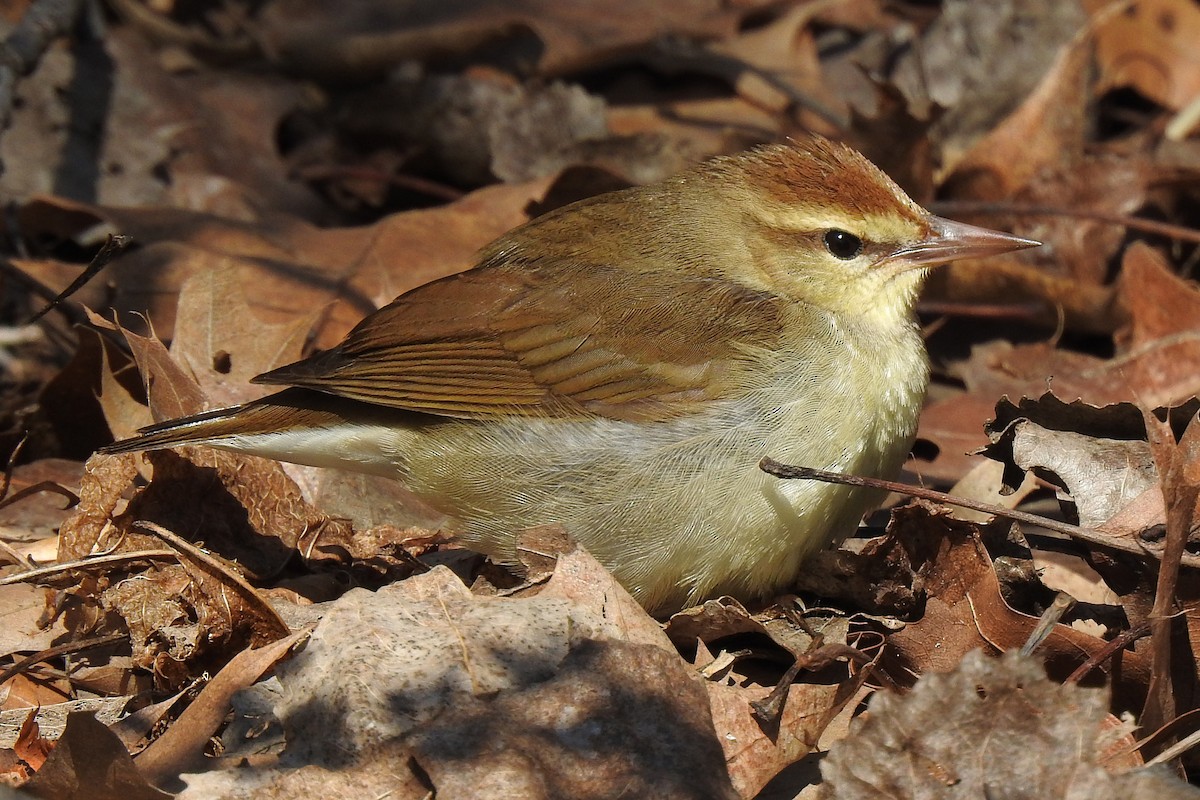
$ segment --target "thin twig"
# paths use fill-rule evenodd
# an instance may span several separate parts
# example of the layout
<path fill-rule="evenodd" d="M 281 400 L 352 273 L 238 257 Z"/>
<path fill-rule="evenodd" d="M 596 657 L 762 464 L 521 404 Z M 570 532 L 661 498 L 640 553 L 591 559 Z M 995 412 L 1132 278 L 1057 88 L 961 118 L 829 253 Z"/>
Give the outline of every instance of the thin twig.
<path fill-rule="evenodd" d="M 1081 541 L 1142 556 L 1161 558 L 1157 553 L 1132 541 L 1094 529 L 1086 528 L 1032 514 L 955 496 L 945 493 L 892 481 L 848 475 L 799 466 L 784 465 L 768 457 L 759 462 L 760 469 L 782 479 L 806 479 L 851 486 L 880 489 L 935 502 L 962 507 L 1048 529 Z M 1181 562 L 1186 566 L 1200 568 L 1200 556 L 1185 554 Z"/>
<path fill-rule="evenodd" d="M 25 487 L 10 495 L 0 500 L 0 508 L 6 507 L 26 498 L 41 493 L 49 493 L 58 494 L 68 501 L 63 510 L 72 508 L 79 503 L 80 498 L 73 492 L 56 482 L 47 480 Z"/>
<path fill-rule="evenodd" d="M 1060 591 L 1050 606 L 1042 613 L 1037 624 L 1020 650 L 1020 654 L 1025 657 L 1030 656 L 1045 640 L 1050 634 L 1066 612 L 1070 610 L 1076 603 L 1075 599 L 1068 594 Z"/>
<path fill-rule="evenodd" d="M 12 476 L 19 456 L 29 438 L 29 432 L 25 431 L 10 453 L 6 463 L 2 478 L 0 478 L 0 502 L 7 498 L 11 485 Z"/>
<path fill-rule="evenodd" d="M 1106 643 L 1103 647 L 1090 655 L 1063 683 L 1069 684 L 1077 683 L 1102 663 L 1135 641 L 1147 635 L 1150 630 L 1149 624 L 1144 622 L 1125 631 Z"/>
<path fill-rule="evenodd" d="M 25 658 L 6 669 L 0 672 L 0 686 L 16 675 L 21 673 L 34 664 L 60 656 L 124 641 L 128 639 L 128 633 L 116 633 L 67 643 L 46 649 Z"/>
<path fill-rule="evenodd" d="M 26 555 L 17 550 L 10 544 L 2 539 L 0 539 L 0 552 L 12 559 L 12 561 L 26 571 L 36 569 L 37 565 Z"/>
<path fill-rule="evenodd" d="M 462 199 L 465 195 L 463 191 L 447 185 L 417 176 L 401 173 L 392 173 L 368 167 L 348 165 L 322 165 L 305 166 L 292 170 L 291 177 L 306 181 L 356 180 L 374 182 L 403 188 L 441 200 L 452 202 Z"/>
<path fill-rule="evenodd" d="M 31 582 L 36 582 L 41 579 L 54 576 L 75 570 L 89 570 L 101 566 L 106 566 L 138 560 L 179 560 L 179 554 L 173 550 L 143 550 L 96 557 L 86 558 L 81 560 L 52 565 L 7 576 L 0 578 L 0 586 Z"/>
<path fill-rule="evenodd" d="M 1197 730 L 1173 745 L 1164 750 L 1148 761 L 1144 765 L 1148 767 L 1153 765 L 1168 762 L 1180 756 L 1200 743 L 1200 730 Z"/>
<path fill-rule="evenodd" d="M 1176 716 L 1177 701 L 1172 666 L 1173 639 L 1176 628 L 1175 614 L 1178 609 L 1177 590 L 1180 569 L 1200 490 L 1188 474 L 1185 465 L 1187 457 L 1182 442 L 1190 442 L 1199 430 L 1200 423 L 1194 418 L 1185 432 L 1181 443 L 1177 443 L 1169 425 L 1161 421 L 1144 406 L 1142 410 L 1155 467 L 1161 479 L 1160 486 L 1166 509 L 1166 535 L 1155 587 L 1154 602 L 1149 616 L 1151 669 L 1146 698 L 1140 718 L 1142 725 L 1151 728 L 1162 725 Z"/>
<path fill-rule="evenodd" d="M 130 237 L 117 234 L 110 234 L 100 249 L 81 273 L 63 291 L 58 294 L 42 309 L 33 315 L 25 324 L 30 324 L 38 320 L 50 311 L 54 309 L 85 285 L 115 258 L 127 249 L 131 241 Z"/>

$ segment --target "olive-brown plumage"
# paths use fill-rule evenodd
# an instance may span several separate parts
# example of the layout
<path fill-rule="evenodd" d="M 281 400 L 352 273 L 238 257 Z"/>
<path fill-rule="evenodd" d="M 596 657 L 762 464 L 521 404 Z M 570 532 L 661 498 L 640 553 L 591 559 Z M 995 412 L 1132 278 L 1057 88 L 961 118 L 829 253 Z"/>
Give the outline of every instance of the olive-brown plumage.
<path fill-rule="evenodd" d="M 827 484 L 780 482 L 757 469 L 761 457 L 864 475 L 889 476 L 898 470 L 911 444 L 928 378 L 927 359 L 912 315 L 916 294 L 930 265 L 1036 243 L 930 216 L 857 152 L 818 137 L 710 162 L 662 183 L 604 195 L 549 213 L 505 235 L 484 250 L 475 269 L 416 288 L 366 318 L 334 349 L 261 376 L 256 381 L 295 387 L 251 404 L 166 423 L 107 449 L 109 453 L 198 443 L 312 464 L 393 475 L 451 516 L 464 541 L 503 560 L 513 559 L 514 540 L 522 528 L 561 522 L 650 609 L 664 611 L 722 592 L 750 598 L 783 589 L 809 553 L 850 532 L 875 495 Z"/>

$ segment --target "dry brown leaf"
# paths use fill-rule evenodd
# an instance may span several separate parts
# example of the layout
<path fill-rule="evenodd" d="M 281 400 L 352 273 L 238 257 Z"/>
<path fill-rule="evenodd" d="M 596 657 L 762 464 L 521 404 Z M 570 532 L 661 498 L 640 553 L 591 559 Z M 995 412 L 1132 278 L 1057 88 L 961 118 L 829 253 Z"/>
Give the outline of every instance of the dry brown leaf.
<path fill-rule="evenodd" d="M 1091 57 L 1090 38 L 1084 33 L 1079 33 L 1058 48 L 1052 64 L 1035 88 L 1013 112 L 993 128 L 958 159 L 945 163 L 947 182 L 963 196 L 987 200 L 1007 198 L 1024 188 L 1042 172 L 1077 163 L 1082 156 L 1083 130 L 1088 99 L 1086 89 Z"/>
<path fill-rule="evenodd" d="M 58 528 L 69 512 L 69 501 L 57 492 L 41 492 L 26 497 L 17 502 L 0 507 L 0 539 L 10 543 L 37 541 L 55 536 Z M 54 458 L 40 460 L 16 466 L 11 475 L 10 496 L 29 487 L 45 482 L 53 483 L 69 491 L 78 491 L 84 467 L 79 461 Z"/>
<path fill-rule="evenodd" d="M 1148 98 L 1170 110 L 1178 110 L 1193 102 L 1200 93 L 1200 64 L 1194 44 L 1200 36 L 1200 9 L 1186 0 L 1135 0 L 1121 5 L 1120 13 L 1114 13 L 1112 0 L 1083 0 L 1083 4 L 1097 21 L 1097 59 L 1101 68 L 1101 90 L 1117 87 L 1132 86 Z"/>
<path fill-rule="evenodd" d="M 1088 124 L 1091 38 L 1085 28 L 1060 49 L 1053 67 L 1019 108 L 987 134 L 955 164 L 944 189 L 958 199 L 997 201 L 1113 215 L 1132 214 L 1146 202 L 1147 194 L 1160 172 L 1145 153 L 1104 150 L 1084 153 L 1084 130 Z M 1067 215 L 1017 218 L 1017 232 L 1051 245 L 1026 257 L 968 261 L 952 265 L 933 281 L 934 290 L 948 300 L 984 302 L 999 295 L 1014 303 L 1031 299 L 1045 304 L 1043 319 L 1053 324 L 1055 308 L 1061 308 L 1069 327 L 1098 331 L 1111 331 L 1114 321 L 1109 311 L 1111 293 L 1099 286 L 1105 281 L 1107 260 L 1120 243 L 1125 231 L 1119 225 Z"/>
<path fill-rule="evenodd" d="M 923 539 L 935 545 L 936 558 L 925 573 L 927 601 L 923 617 L 888 636 L 889 651 L 896 656 L 903 671 L 919 674 L 950 671 L 971 650 L 1003 651 L 1020 649 L 1039 622 L 1037 618 L 1013 610 L 1004 600 L 990 557 L 976 538 L 977 530 L 970 524 L 953 520 L 944 513 L 918 503 L 895 511 L 891 530 L 899 538 L 913 540 Z M 1052 674 L 1066 676 L 1088 656 L 1102 651 L 1105 641 L 1060 624 L 1055 626 L 1040 649 Z M 1137 696 L 1144 688 L 1149 676 L 1148 661 L 1138 653 L 1123 652 L 1116 667 L 1107 662 L 1100 667 L 1114 676 L 1128 696 Z"/>
<path fill-rule="evenodd" d="M 751 795 L 730 785 L 702 683 L 675 654 L 651 645 L 591 640 L 573 647 L 551 679 L 489 699 L 466 697 L 408 738 L 415 760 L 431 780 L 439 797 L 462 799 L 485 796 L 535 800 L 565 797 L 610 797 L 622 795 L 669 800 L 730 800 Z"/>
<path fill-rule="evenodd" d="M 1123 351 L 1111 367 L 1127 375 L 1134 392 L 1128 399 L 1152 407 L 1175 405 L 1200 394 L 1200 374 L 1195 365 L 1200 362 L 1200 287 L 1174 274 L 1163 257 L 1143 243 L 1135 243 L 1124 254 L 1120 284 L 1121 297 L 1130 314 L 1129 328 L 1119 339 Z"/>
<path fill-rule="evenodd" d="M 845 115 L 841 103 L 824 81 L 815 38 L 810 28 L 815 17 L 833 3 L 809 3 L 796 5 L 765 26 L 742 32 L 736 37 L 713 43 L 710 48 L 713 53 L 734 60 L 726 67 L 738 96 L 758 107 L 774 113 L 782 112 L 797 104 L 802 108 L 819 108 L 827 117 Z M 831 125 L 826 118 L 825 127 Z"/>
<path fill-rule="evenodd" d="M 1091 436 L 1071 431 L 1051 430 L 1025 419 L 1017 421 L 1006 429 L 1006 438 L 1011 437 L 1013 462 L 1022 469 L 1036 471 L 1040 476 L 1061 486 L 1066 491 L 1059 498 L 1073 501 L 1082 527 L 1099 528 L 1145 491 L 1158 485 L 1158 477 L 1148 443 Z"/>
<path fill-rule="evenodd" d="M 1060 685 L 1048 680 L 1037 661 L 1011 653 L 994 660 L 975 650 L 947 674 L 926 675 L 906 696 L 878 692 L 850 736 L 834 745 L 821 767 L 828 800 L 874 800 L 880 796 L 905 800 L 921 798 L 1022 797 L 1054 798 L 1087 797 L 1108 800 L 1182 800 L 1198 794 L 1164 768 L 1111 775 L 1098 764 L 1112 737 L 1101 736 L 1107 718 L 1108 694 L 1105 690 Z"/>
<path fill-rule="evenodd" d="M 274 325 L 258 318 L 247 300 L 247 290 L 237 278 L 235 270 L 231 268 L 199 273 L 189 278 L 181 288 L 176 321 L 176 335 L 171 345 L 171 357 L 187 367 L 211 406 L 233 405 L 255 399 L 272 390 L 248 383 L 254 376 L 300 359 L 308 333 L 318 318 L 318 310 Z M 142 374 L 156 374 L 148 369 Z"/>
<path fill-rule="evenodd" d="M 385 798 L 389 800 L 430 800 L 429 783 L 406 766 L 398 769 L 395 752 L 384 750 L 375 758 L 367 758 L 352 770 L 328 768 L 312 765 L 287 770 L 273 769 L 263 764 L 261 758 L 253 762 L 246 762 L 224 770 L 210 770 L 182 776 L 187 788 L 174 797 L 178 800 L 244 800 L 248 797 L 279 798 L 337 797 L 352 798 Z"/>
<path fill-rule="evenodd" d="M 43 627 L 41 616 L 45 608 L 45 591 L 27 584 L 0 585 L 0 657 L 8 657 L 17 652 L 36 652 L 51 647 L 55 638 L 65 632 L 59 623 Z"/>
<path fill-rule="evenodd" d="M 529 82 L 521 83 L 500 72 L 477 67 L 461 75 L 407 74 L 350 96 L 339 113 L 339 129 L 343 136 L 386 143 L 402 159 L 405 152 L 420 152 L 422 169 L 444 176 L 455 186 L 480 186 L 499 180 L 510 184 L 533 180 L 574 167 L 591 166 L 604 169 L 632 183 L 648 183 L 667 177 L 680 169 L 683 163 L 660 127 L 636 132 L 609 132 L 609 110 L 604 99 L 574 84 Z M 328 160 L 326 153 L 315 153 L 309 158 Z M 311 169 L 322 169 L 319 161 Z"/>
<path fill-rule="evenodd" d="M 195 377 L 171 356 L 166 346 L 155 336 L 143 337 L 125 329 L 121 329 L 137 364 L 153 419 L 158 422 L 197 413 L 207 408 L 207 400 Z"/>
<path fill-rule="evenodd" d="M 346 522 L 332 519 L 307 502 L 277 462 L 198 446 L 179 451 L 158 451 L 147 456 L 154 466 L 154 480 L 131 500 L 126 511 L 113 522 L 118 530 L 134 537 L 133 523 L 140 519 L 155 522 L 173 532 L 193 532 L 209 547 L 255 576 L 276 574 L 291 555 L 302 534 L 328 526 L 345 526 Z"/>
<path fill-rule="evenodd" d="M 138 771 L 125 748 L 113 733 L 89 712 L 74 712 L 68 718 L 66 729 L 40 771 L 20 788 L 36 797 L 58 800 L 167 800 L 171 794 L 154 789 Z"/>
<path fill-rule="evenodd" d="M 868 672 L 864 670 L 857 677 L 834 682 L 798 683 L 788 687 L 777 729 L 773 726 L 767 728 L 753 715 L 751 703 L 764 700 L 771 691 L 770 687 L 732 686 L 710 681 L 707 685 L 714 724 L 723 747 L 730 777 L 741 797 L 753 797 L 782 770 L 816 749 L 831 722 L 857 697 Z"/>
<path fill-rule="evenodd" d="M 34 772 L 40 770 L 49 755 L 53 750 L 53 742 L 42 737 L 36 720 L 39 709 L 30 709 L 16 741 L 12 746 L 18 758 Z"/>
<path fill-rule="evenodd" d="M 234 657 L 216 674 L 184 712 L 165 732 L 140 754 L 134 763 L 140 772 L 150 781 L 158 784 L 203 761 L 205 747 L 209 739 L 225 721 L 233 694 L 252 684 L 285 657 L 294 646 L 308 636 L 311 631 L 303 630 L 258 648 L 248 648 Z"/>
<path fill-rule="evenodd" d="M 706 156 L 740 151 L 760 142 L 780 138 L 784 129 L 779 116 L 755 107 L 740 97 L 716 97 L 647 104 L 610 107 L 607 115 L 609 128 L 616 135 L 654 134 L 667 137 L 675 156 L 671 172 L 677 172 Z"/>
<path fill-rule="evenodd" d="M 142 245 L 118 258 L 106 270 L 117 289 L 110 299 L 101 285 L 86 288 L 76 298 L 94 308 L 111 306 L 121 313 L 145 313 L 161 339 L 173 338 L 179 289 L 193 275 L 235 268 L 242 288 L 237 290 L 265 324 L 290 324 L 320 309 L 327 309 L 313 334 L 315 347 L 332 347 L 364 316 L 410 288 L 473 266 L 476 251 L 505 231 L 526 220 L 525 206 L 543 198 L 554 181 L 548 178 L 526 184 L 487 187 L 445 207 L 402 212 L 362 228 L 322 229 L 284 214 L 268 215 L 252 223 L 177 210 L 101 208 L 57 199 L 41 199 L 26 204 L 21 211 L 23 229 L 32 237 L 48 231 L 67 238 L 105 222 L 120 229 Z M 59 291 L 78 274 L 78 268 L 49 261 L 19 261 L 17 266 Z"/>
<path fill-rule="evenodd" d="M 393 65 L 411 59 L 424 60 L 438 53 L 466 54 L 487 42 L 510 41 L 520 49 L 529 42 L 513 34 L 530 30 L 540 42 L 540 54 L 535 57 L 540 74 L 558 75 L 604 64 L 668 35 L 700 39 L 722 38 L 736 33 L 739 20 L 759 7 L 770 5 L 762 0 L 749 0 L 728 6 L 700 0 L 648 5 L 638 0 L 625 0 L 600 6 L 556 3 L 537 0 L 470 2 L 449 2 L 423 8 L 418 14 L 408 8 L 383 6 L 364 0 L 341 4 L 335 13 L 332 8 L 302 0 L 274 0 L 260 15 L 261 38 L 270 53 L 292 68 L 324 78 L 376 75 Z"/>
<path fill-rule="evenodd" d="M 304 100 L 305 88 L 293 81 L 257 70 L 189 70 L 172 73 L 164 69 L 155 51 L 139 32 L 116 24 L 105 31 L 102 60 L 95 49 L 52 48 L 34 79 L 21 84 L 22 103 L 0 146 L 5 165 L 4 198 L 21 201 L 34 194 L 54 192 L 65 196 L 98 198 L 98 202 L 122 206 L 177 206 L 251 219 L 264 207 L 309 216 L 321 213 L 318 198 L 302 184 L 290 179 L 278 151 L 276 136 L 280 119 Z M 80 130 L 95 125 L 96 133 Z"/>
<path fill-rule="evenodd" d="M 63 522 L 59 536 L 58 561 L 74 561 L 89 555 L 95 547 L 127 487 L 137 474 L 136 456 L 106 456 L 96 455 L 87 461 L 80 489 L 80 502 L 73 513 Z"/>
<path fill-rule="evenodd" d="M 1046 4 L 1031 0 L 1006 0 L 984 4 L 963 0 L 953 0 L 944 4 L 941 11 L 910 47 L 900 54 L 891 78 L 906 95 L 919 116 L 928 118 L 930 105 L 946 110 L 929 126 L 946 168 L 952 168 L 966 151 L 999 126 L 1000 119 L 1028 98 L 1038 84 L 1045 86 L 1059 50 L 1078 30 L 1085 16 L 1074 2 Z"/>

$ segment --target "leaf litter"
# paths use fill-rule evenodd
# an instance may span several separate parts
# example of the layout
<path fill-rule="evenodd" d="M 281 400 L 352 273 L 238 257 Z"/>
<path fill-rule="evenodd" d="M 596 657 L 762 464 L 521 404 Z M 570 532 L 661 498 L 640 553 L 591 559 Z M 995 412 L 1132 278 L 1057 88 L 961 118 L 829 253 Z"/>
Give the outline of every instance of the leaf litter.
<path fill-rule="evenodd" d="M 28 431 L 14 489 L 52 480 L 81 497 L 69 512 L 34 495 L 0 507 L 0 616 L 5 624 L 0 686 L 0 770 L 37 797 L 244 796 L 246 792 L 535 797 L 717 797 L 1194 796 L 1167 770 L 1140 765 L 1195 729 L 1200 651 L 1196 469 L 1197 324 L 1194 63 L 1185 44 L 1199 17 L 1185 0 L 1069 4 L 747 3 L 666 8 L 454 3 L 410 17 L 365 0 L 338 10 L 284 0 L 192 6 L 119 0 L 110 24 L 83 37 L 92 48 L 52 47 L 17 88 L 22 100 L 0 142 L 6 166 L 4 334 L 73 282 L 110 232 L 136 243 L 29 333 L 0 339 L 0 440 L 8 450 Z M 877 516 L 837 550 L 820 555 L 793 595 L 757 607 L 720 597 L 661 622 L 648 617 L 592 558 L 550 530 L 529 538 L 525 572 L 511 575 L 449 542 L 436 515 L 396 484 L 192 448 L 137 457 L 84 457 L 97 445 L 155 420 L 256 398 L 248 377 L 334 343 L 363 315 L 411 287 L 469 267 L 476 249 L 527 218 L 603 190 L 659 179 L 697 159 L 812 129 L 853 142 L 938 211 L 1046 241 L 1046 248 L 937 272 L 922 306 L 936 375 L 906 478 L 994 498 L 1081 525 L 1133 545 L 1124 549 L 914 501 Z M 64 122 L 86 109 L 68 76 L 90 66 L 112 77 L 90 144 Z M 1175 774 L 1194 777 L 1198 761 L 1185 745 Z M 1034 657 L 1016 655 L 1042 629 Z M 1080 601 L 1059 617 L 1064 589 Z"/>

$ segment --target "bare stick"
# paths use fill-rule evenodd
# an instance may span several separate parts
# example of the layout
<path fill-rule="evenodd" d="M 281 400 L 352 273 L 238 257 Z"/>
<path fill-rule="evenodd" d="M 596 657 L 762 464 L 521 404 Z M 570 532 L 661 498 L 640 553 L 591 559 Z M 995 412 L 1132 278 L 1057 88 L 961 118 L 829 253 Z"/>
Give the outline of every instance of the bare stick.
<path fill-rule="evenodd" d="M 129 638 L 128 633 L 115 633 L 66 643 L 38 652 L 23 659 L 0 673 L 0 686 L 14 676 L 23 672 L 33 665 L 59 656 L 107 645 L 122 642 Z"/>
<path fill-rule="evenodd" d="M 102 566 L 110 566 L 115 564 L 141 560 L 179 560 L 179 554 L 173 550 L 145 550 L 87 558 L 77 561 L 51 565 L 6 576 L 0 578 L 0 586 L 37 581 L 76 570 L 90 570 Z"/>
<path fill-rule="evenodd" d="M 33 323 L 58 306 L 87 283 L 115 258 L 127 249 L 130 243 L 130 238 L 123 235 L 109 235 L 105 243 L 81 274 L 74 279 L 69 286 L 53 298 L 45 307 L 30 318 L 26 324 Z"/>
<path fill-rule="evenodd" d="M 782 479 L 804 479 L 851 486 L 880 489 L 934 502 L 962 507 L 1048 529 L 1085 542 L 1138 555 L 1162 558 L 1159 554 L 1133 541 L 1094 529 L 1086 528 L 1024 512 L 893 481 L 855 476 L 798 466 L 786 465 L 767 457 L 760 461 L 760 469 Z M 1185 554 L 1182 560 L 1183 565 L 1200 569 L 1200 556 Z"/>

